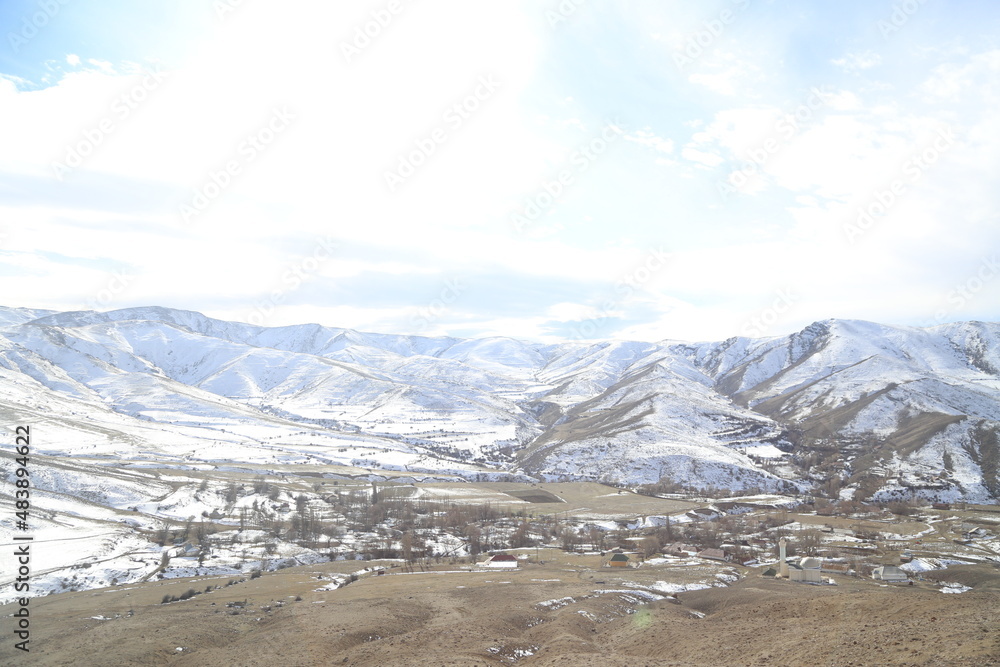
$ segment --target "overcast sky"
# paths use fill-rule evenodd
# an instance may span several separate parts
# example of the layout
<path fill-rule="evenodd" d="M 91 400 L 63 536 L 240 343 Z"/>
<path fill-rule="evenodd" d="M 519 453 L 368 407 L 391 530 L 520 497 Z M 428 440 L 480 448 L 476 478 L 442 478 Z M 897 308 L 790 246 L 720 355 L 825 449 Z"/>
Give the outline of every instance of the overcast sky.
<path fill-rule="evenodd" d="M 143 3 L 10 0 L 0 10 L 0 305 L 71 310 L 161 305 L 270 326 L 312 322 L 376 332 L 468 336 L 504 335 L 535 340 L 606 338 L 703 340 L 784 334 L 832 316 L 920 326 L 967 319 L 1000 320 L 1000 122 L 1000 7 L 991 1 L 789 2 L 437 1 L 318 2 L 245 0 L 175 0 L 154 11 Z"/>

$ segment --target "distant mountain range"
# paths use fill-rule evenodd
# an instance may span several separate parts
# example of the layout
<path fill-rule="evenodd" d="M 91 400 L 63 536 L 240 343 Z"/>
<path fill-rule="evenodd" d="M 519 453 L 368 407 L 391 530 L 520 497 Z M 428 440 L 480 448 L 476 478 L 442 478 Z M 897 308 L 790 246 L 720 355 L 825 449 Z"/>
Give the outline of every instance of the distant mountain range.
<path fill-rule="evenodd" d="M 673 487 L 809 492 L 845 497 L 964 499 L 994 503 L 1000 496 L 1000 323 L 965 322 L 920 329 L 846 320 L 823 320 L 789 336 L 698 343 L 618 341 L 545 345 L 504 338 L 467 339 L 374 334 L 311 324 L 270 328 L 213 319 L 195 312 L 148 306 L 101 313 L 0 308 L 0 420 L 8 424 L 34 424 L 37 451 L 103 465 L 277 469 L 290 464 L 322 466 L 322 473 L 427 477 L 582 479 Z"/>

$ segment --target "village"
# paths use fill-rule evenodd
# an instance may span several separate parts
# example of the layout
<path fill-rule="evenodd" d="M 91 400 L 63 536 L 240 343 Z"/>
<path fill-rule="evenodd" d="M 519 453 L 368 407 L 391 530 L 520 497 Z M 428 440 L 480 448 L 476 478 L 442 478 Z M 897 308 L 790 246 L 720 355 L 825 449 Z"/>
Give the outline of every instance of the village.
<path fill-rule="evenodd" d="M 1000 590 L 1000 507 L 972 505 L 870 504 L 785 496 L 705 497 L 658 495 L 592 483 L 398 483 L 340 480 L 336 484 L 288 478 L 281 487 L 258 479 L 232 480 L 191 492 L 190 485 L 178 485 L 176 497 L 200 498 L 208 515 L 135 528 L 155 546 L 130 555 L 129 570 L 104 570 L 102 577 L 118 574 L 120 580 L 99 585 L 100 562 L 75 570 L 72 586 L 32 601 L 33 636 L 53 664 L 64 664 L 83 641 L 126 665 L 158 654 L 164 664 L 195 665 L 235 659 L 239 664 L 407 664 L 419 652 L 434 664 L 555 664 L 568 657 L 583 665 L 643 664 L 739 664 L 742 656 L 756 655 L 756 664 L 815 664 L 818 655 L 836 655 L 846 664 L 987 664 L 998 650 L 996 597 Z M 941 642 L 962 646 L 962 653 L 934 663 Z M 770 627 L 798 628 L 773 640 Z"/>
<path fill-rule="evenodd" d="M 639 517 L 636 522 L 620 521 L 610 541 L 618 543 L 611 549 L 597 551 L 610 540 L 599 533 L 595 542 L 586 539 L 595 536 L 594 524 L 585 522 L 576 528 L 576 536 L 567 536 L 565 527 L 560 548 L 572 553 L 600 555 L 600 568 L 672 569 L 679 567 L 730 566 L 724 571 L 738 577 L 756 576 L 819 585 L 837 585 L 838 576 L 894 584 L 939 586 L 946 593 L 970 590 L 963 583 L 942 581 L 942 573 L 950 566 L 972 566 L 979 564 L 994 569 L 1000 568 L 1000 508 L 936 503 L 922 508 L 896 504 L 893 508 L 825 504 L 817 511 L 812 500 L 789 509 L 767 504 L 776 498 L 760 497 L 724 500 L 674 516 Z M 537 562 L 539 552 L 521 548 L 486 554 L 474 567 L 512 569 Z M 716 571 L 713 586 L 727 579 Z"/>
<path fill-rule="evenodd" d="M 708 567 L 710 584 L 719 585 L 720 566 L 735 577 L 761 576 L 801 583 L 835 585 L 839 577 L 908 585 L 935 580 L 951 566 L 1000 567 L 1000 507 L 916 502 L 865 503 L 809 497 L 769 496 L 694 498 L 586 483 L 517 484 L 513 483 L 466 484 L 458 491 L 445 485 L 345 482 L 307 489 L 281 491 L 257 478 L 253 484 L 226 486 L 226 503 L 197 519 L 167 524 L 149 535 L 163 546 L 156 578 L 273 570 L 324 561 L 387 561 L 390 569 L 529 568 L 552 559 L 555 552 L 600 558 L 594 568 L 697 570 Z"/>

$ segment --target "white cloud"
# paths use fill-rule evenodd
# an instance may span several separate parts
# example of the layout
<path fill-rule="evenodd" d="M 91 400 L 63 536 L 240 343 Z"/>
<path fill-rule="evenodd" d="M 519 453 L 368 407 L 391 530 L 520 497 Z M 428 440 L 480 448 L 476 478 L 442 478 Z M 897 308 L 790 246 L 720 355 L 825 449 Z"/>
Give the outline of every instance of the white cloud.
<path fill-rule="evenodd" d="M 690 147 L 685 147 L 681 153 L 684 158 L 708 167 L 716 167 L 724 161 L 724 158 L 716 154 L 698 150 Z"/>
<path fill-rule="evenodd" d="M 672 153 L 674 150 L 674 143 L 672 140 L 663 138 L 658 136 L 647 128 L 624 135 L 623 139 L 666 153 Z"/>
<path fill-rule="evenodd" d="M 736 83 L 741 73 L 736 67 L 732 69 L 715 73 L 694 73 L 689 76 L 689 81 L 696 84 L 703 86 L 717 93 L 724 95 L 731 96 L 736 93 Z"/>
<path fill-rule="evenodd" d="M 998 92 L 997 77 L 1000 72 L 1000 50 L 992 50 L 958 62 L 944 63 L 933 68 L 930 77 L 921 85 L 921 90 L 932 99 L 954 99 L 972 92 L 981 103 L 988 101 L 983 99 L 985 93 L 989 101 L 996 101 Z"/>
<path fill-rule="evenodd" d="M 592 306 L 575 303 L 563 302 L 554 304 L 547 309 L 546 313 L 550 318 L 561 321 L 581 321 L 601 317 L 602 314 L 600 310 Z"/>
<path fill-rule="evenodd" d="M 748 54 L 725 51 L 713 51 L 711 57 L 703 57 L 697 61 L 698 71 L 691 73 L 687 79 L 692 83 L 704 87 L 720 95 L 731 96 L 741 94 L 747 97 L 755 97 L 754 85 L 761 80 L 762 74 L 760 69 Z"/>
<path fill-rule="evenodd" d="M 88 59 L 87 61 L 88 63 L 104 73 L 114 75 L 116 72 L 114 65 L 111 62 L 94 59 Z"/>
<path fill-rule="evenodd" d="M 881 55 L 875 52 L 870 51 L 866 51 L 862 53 L 850 53 L 841 58 L 833 59 L 832 63 L 842 69 L 849 72 L 853 72 L 870 69 L 877 66 L 882 62 Z"/>
<path fill-rule="evenodd" d="M 135 277 L 112 306 L 163 303 L 244 319 L 263 295 L 281 286 L 281 271 L 308 256 L 313 239 L 332 238 L 364 254 L 340 254 L 311 273 L 318 286 L 370 276 L 373 283 L 404 286 L 435 276 L 486 274 L 535 295 L 522 314 L 482 315 L 489 293 L 472 290 L 433 321 L 429 332 L 458 331 L 546 338 L 551 324 L 593 318 L 601 284 L 610 290 L 642 259 L 635 249 L 669 240 L 672 261 L 614 310 L 624 322 L 621 336 L 704 338 L 730 336 L 792 280 L 803 294 L 782 327 L 831 316 L 900 317 L 927 310 L 919 295 L 960 282 L 958 257 L 996 246 L 997 199 L 990 176 L 1000 165 L 1000 131 L 993 118 L 1000 51 L 945 48 L 938 39 L 899 65 L 885 44 L 858 41 L 839 57 L 791 62 L 797 47 L 782 41 L 781 24 L 758 23 L 750 12 L 680 72 L 668 46 L 686 42 L 706 25 L 704 10 L 634 10 L 636 35 L 657 31 L 662 39 L 616 50 L 622 61 L 602 72 L 601 48 L 623 46 L 595 12 L 629 11 L 585 7 L 554 34 L 534 4 L 410 3 L 348 63 L 341 49 L 372 11 L 347 3 L 314 3 L 306 14 L 268 3 L 245 3 L 213 27 L 197 45 L 155 84 L 130 60 L 110 62 L 73 46 L 58 84 L 37 91 L 11 74 L 0 74 L 0 172 L 12 183 L 0 203 L 3 262 L 14 269 L 0 276 L 0 292 L 26 306 L 76 308 L 104 289 L 117 267 L 127 266 Z M 310 321 L 384 331 L 405 330 L 423 305 L 417 295 L 404 305 L 337 303 L 313 294 L 310 304 L 280 304 L 271 316 L 276 324 Z M 906 179 L 906 192 L 852 244 L 843 230 L 896 179 Z M 573 158 L 620 111 L 629 151 L 613 146 L 580 169 Z M 956 141 L 914 179 L 905 172 L 907 161 L 924 154 L 943 125 L 954 129 Z M 716 187 L 748 165 L 755 166 L 738 187 L 742 194 L 722 203 Z M 214 192 L 208 206 L 185 225 L 179 211 L 197 192 Z M 89 154 L 60 182 L 53 177 L 52 164 L 78 149 Z M 519 231 L 510 219 L 530 201 L 542 201 L 541 212 Z M 402 162 L 420 161 L 392 192 L 384 177 Z M 276 109 L 287 109 L 292 121 L 277 134 L 268 128 Z M 552 179 L 569 167 L 574 182 L 553 195 Z M 923 279 L 917 271 L 935 265 L 947 253 L 949 270 Z M 274 135 L 250 160 L 245 141 Z M 817 106 L 807 81 L 831 83 Z M 476 108 L 455 117 L 448 109 L 467 100 Z M 496 90 L 476 97 L 485 77 L 497 81 Z M 228 161 L 236 161 L 239 174 L 224 175 Z"/>

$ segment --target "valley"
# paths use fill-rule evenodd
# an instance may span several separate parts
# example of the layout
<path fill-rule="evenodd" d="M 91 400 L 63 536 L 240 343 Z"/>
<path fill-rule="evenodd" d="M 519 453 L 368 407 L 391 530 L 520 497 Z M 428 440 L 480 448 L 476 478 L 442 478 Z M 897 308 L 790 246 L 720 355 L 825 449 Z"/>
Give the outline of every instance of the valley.
<path fill-rule="evenodd" d="M 16 490 L 30 489 L 25 528 L 0 522 L 0 541 L 7 552 L 31 537 L 29 605 L 11 567 L 0 572 L 2 614 L 29 607 L 38 664 L 64 664 L 83 647 L 117 664 L 207 664 L 232 653 L 244 664 L 377 664 L 756 664 L 988 664 L 998 656 L 995 615 L 999 560 L 1000 325 L 974 322 L 919 329 L 828 319 L 789 336 L 701 343 L 620 341 L 541 344 L 502 338 L 475 340 L 373 334 L 309 325 L 265 329 L 165 307 L 66 313 L 0 308 L 0 419 L 8 428 L 10 446 L 2 448 L 4 506 L 14 508 Z M 790 564 L 812 583 L 774 578 L 781 538 L 789 543 Z M 30 427 L 30 456 L 19 456 L 13 446 L 16 427 Z M 490 571 L 484 561 L 498 554 L 514 555 L 516 570 Z M 842 630 L 814 639 L 823 616 L 836 618 Z M 901 567 L 901 584 L 872 579 L 886 566 Z M 0 647 L 0 661 L 9 662 L 13 643 Z M 930 620 L 948 616 L 950 635 Z"/>

